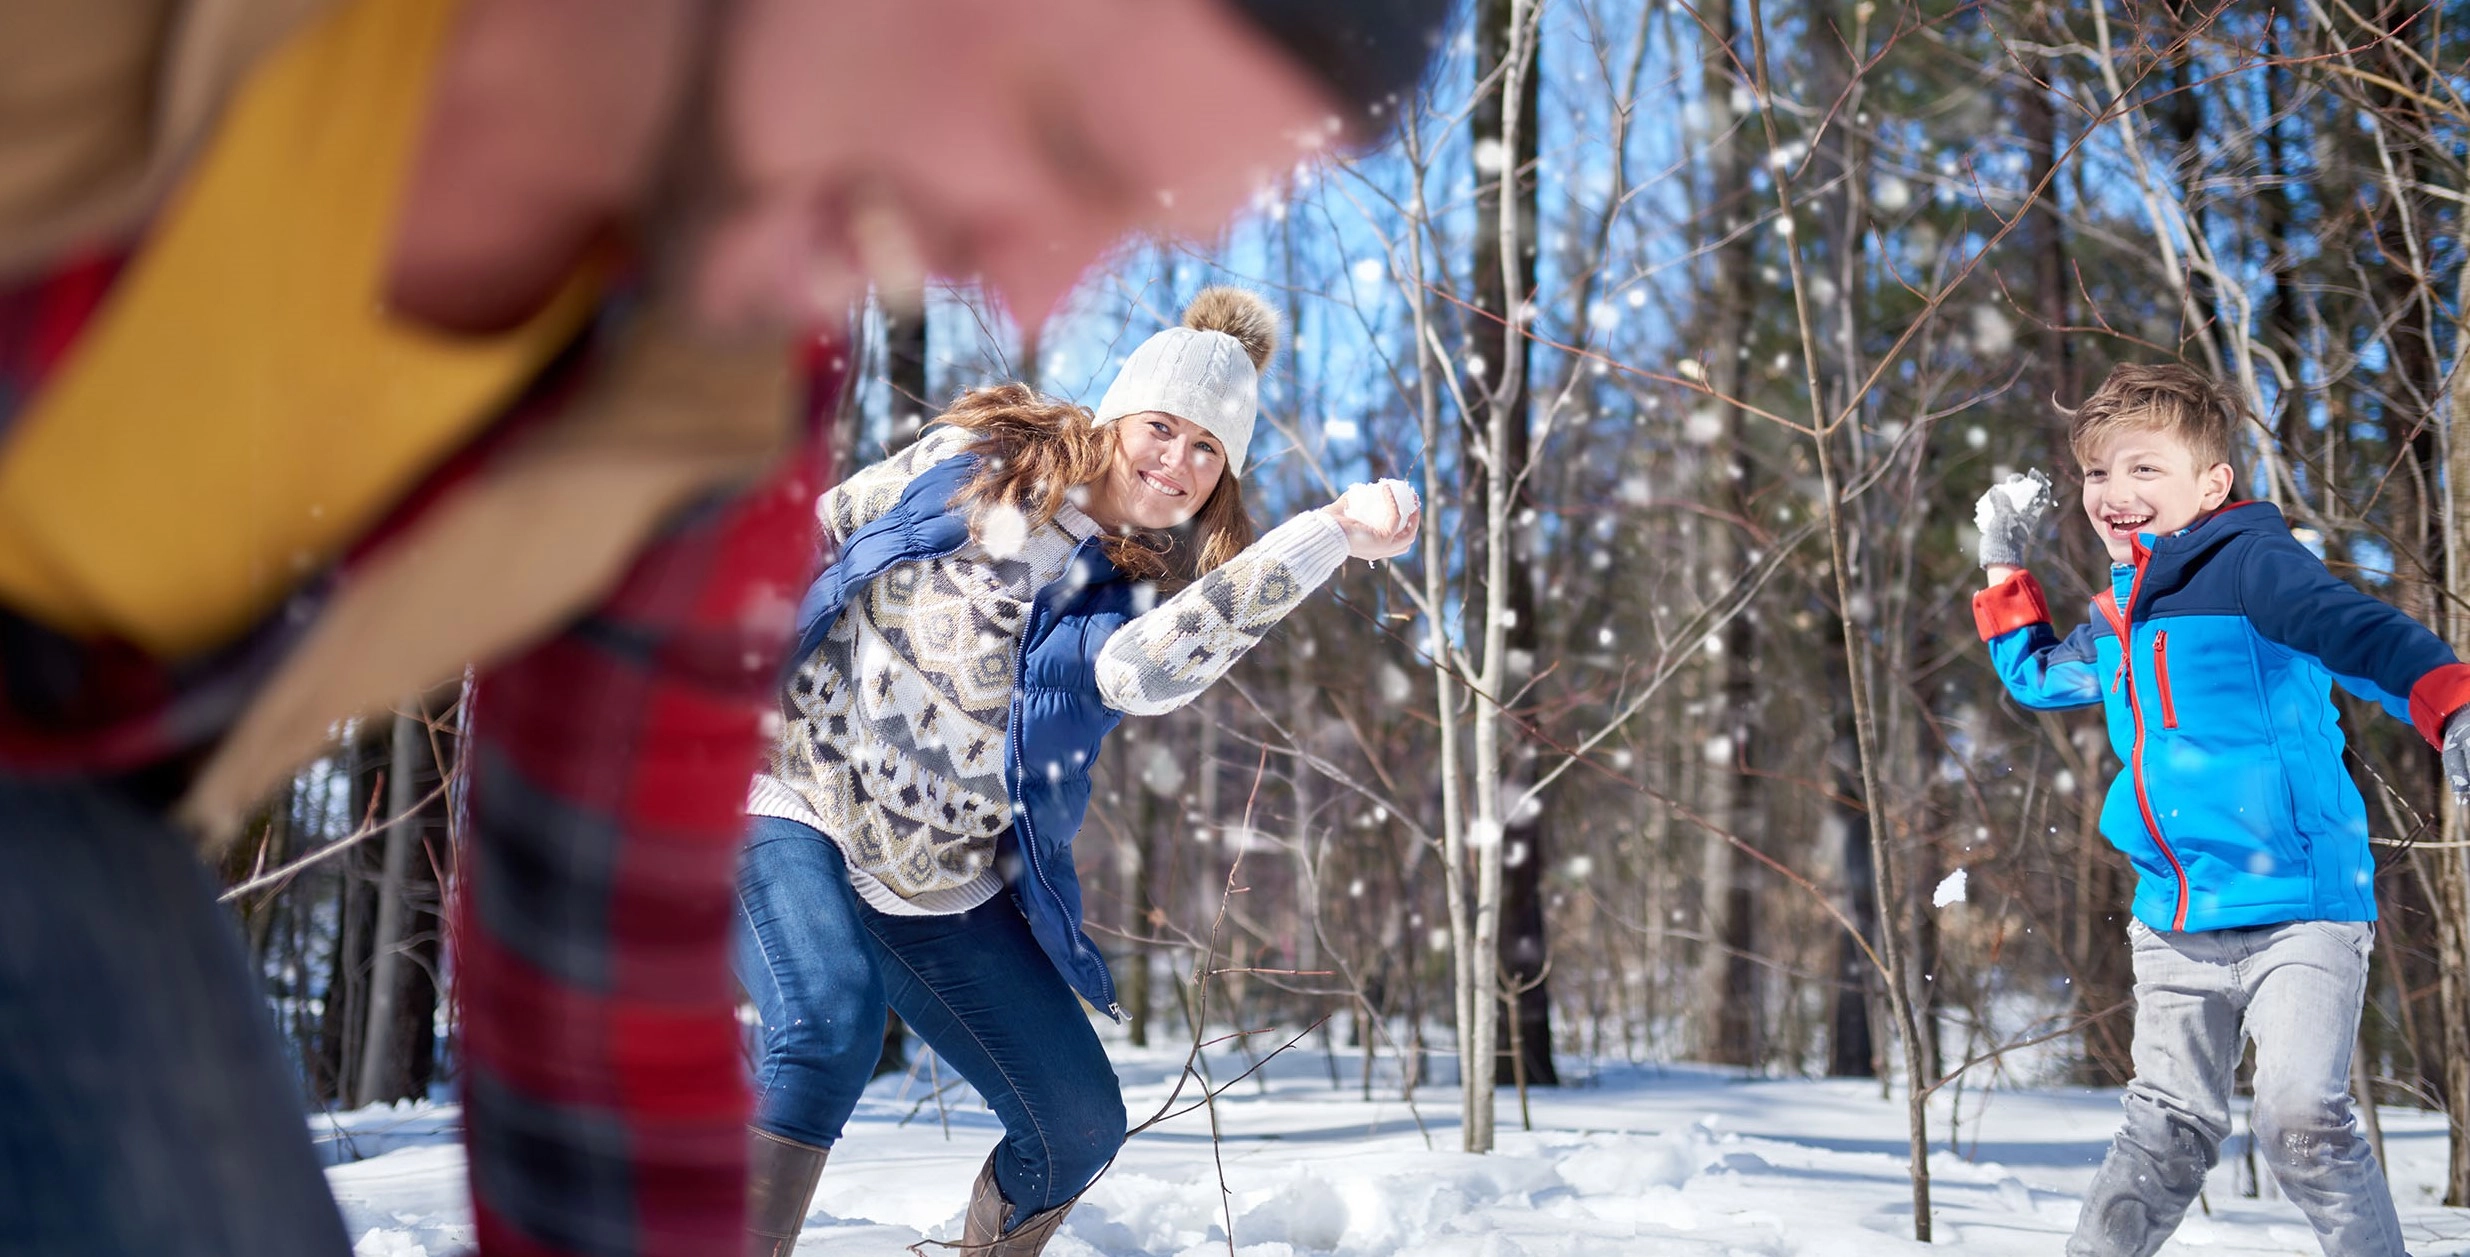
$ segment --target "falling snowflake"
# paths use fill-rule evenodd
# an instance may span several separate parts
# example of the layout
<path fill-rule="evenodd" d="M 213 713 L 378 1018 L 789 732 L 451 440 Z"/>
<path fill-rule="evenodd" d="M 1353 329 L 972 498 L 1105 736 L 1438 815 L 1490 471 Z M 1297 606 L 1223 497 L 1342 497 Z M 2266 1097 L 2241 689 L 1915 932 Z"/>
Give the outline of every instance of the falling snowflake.
<path fill-rule="evenodd" d="M 1008 504 L 998 504 L 983 511 L 978 522 L 978 540 L 990 558 L 1000 561 L 1009 560 L 1019 555 L 1025 547 L 1028 534 L 1028 523 L 1024 514 L 1015 507 Z"/>
<path fill-rule="evenodd" d="M 1404 670 L 1395 663 L 1384 661 L 1376 675 L 1376 682 L 1380 695 L 1384 701 L 1392 705 L 1403 705 L 1413 697 L 1413 687 L 1411 679 Z"/>
<path fill-rule="evenodd" d="M 1994 307 L 1987 304 L 1973 307 L 1970 316 L 1970 334 L 1973 347 L 1979 354 L 2000 355 L 2011 351 L 2014 345 L 2015 331 L 2013 323 L 2005 314 Z"/>

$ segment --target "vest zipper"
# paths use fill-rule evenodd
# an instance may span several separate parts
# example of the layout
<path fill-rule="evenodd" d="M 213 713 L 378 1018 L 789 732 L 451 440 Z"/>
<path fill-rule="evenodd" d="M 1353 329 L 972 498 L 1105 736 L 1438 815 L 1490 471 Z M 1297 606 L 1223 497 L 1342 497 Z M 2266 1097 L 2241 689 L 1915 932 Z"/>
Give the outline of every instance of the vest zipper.
<path fill-rule="evenodd" d="M 1022 789 L 1026 767 L 1021 735 L 1022 691 L 1029 641 L 1039 622 L 1044 591 L 1034 598 L 1016 651 L 1013 708 L 1008 735 L 1013 767 L 1011 791 L 1014 809 L 1014 822 L 1021 832 L 1022 858 L 1053 907 L 1062 903 L 1037 855 L 1034 825 Z M 1101 957 L 1097 975 L 1106 1002 L 1103 1010 L 1116 1022 L 1124 1020 L 1110 975 Z M 1070 920 L 1066 913 L 1066 924 L 1073 932 L 1076 945 L 1088 944 L 1079 923 Z M 1067 578 L 1080 563 L 1080 547 L 1076 549 L 1066 569 Z"/>

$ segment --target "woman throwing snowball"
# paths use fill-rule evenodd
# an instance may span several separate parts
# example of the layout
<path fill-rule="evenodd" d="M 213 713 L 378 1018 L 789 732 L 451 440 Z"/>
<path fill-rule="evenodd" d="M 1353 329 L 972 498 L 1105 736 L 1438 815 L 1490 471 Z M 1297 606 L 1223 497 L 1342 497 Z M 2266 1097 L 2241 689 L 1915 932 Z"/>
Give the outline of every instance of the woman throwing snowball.
<path fill-rule="evenodd" d="M 1410 547 L 1420 515 L 1403 483 L 1362 486 L 1253 540 L 1238 480 L 1256 416 L 1258 377 L 1276 348 L 1276 317 L 1258 296 L 1214 287 L 1133 353 L 1094 413 L 1012 384 L 970 391 L 913 447 L 852 477 L 820 503 L 839 558 L 806 592 L 781 733 L 750 800 L 751 832 L 740 878 L 737 971 L 763 1018 L 748 1251 L 780 1256 L 792 1247 L 821 1169 L 878 1058 L 886 1006 L 976 1088 L 1002 1120 L 1006 1134 L 978 1175 L 965 1218 L 966 1251 L 992 1256 L 1037 1254 L 1122 1142 L 1126 1122 L 1119 1084 L 1076 996 L 1119 1016 L 1108 966 L 1083 930 L 1072 852 L 1102 740 L 1124 714 L 1162 714 L 1194 699 L 1350 557 L 1381 560 Z M 1181 567 L 1202 576 L 1162 602 L 1152 583 Z"/>

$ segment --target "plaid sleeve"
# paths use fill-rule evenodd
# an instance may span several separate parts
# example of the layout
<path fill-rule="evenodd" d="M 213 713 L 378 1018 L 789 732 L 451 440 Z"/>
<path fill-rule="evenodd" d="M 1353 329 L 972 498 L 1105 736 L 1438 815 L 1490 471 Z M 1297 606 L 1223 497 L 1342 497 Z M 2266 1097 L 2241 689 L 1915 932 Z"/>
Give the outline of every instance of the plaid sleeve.
<path fill-rule="evenodd" d="M 493 1257 L 734 1253 L 743 1243 L 746 1094 L 727 953 L 744 798 L 760 749 L 759 723 L 784 651 L 795 590 L 813 561 L 811 505 L 829 470 L 821 442 L 812 442 L 788 467 L 742 496 L 692 511 L 647 549 L 606 604 L 555 639 L 478 677 L 470 747 L 469 836 L 456 917 L 470 1171 L 480 1251 Z"/>

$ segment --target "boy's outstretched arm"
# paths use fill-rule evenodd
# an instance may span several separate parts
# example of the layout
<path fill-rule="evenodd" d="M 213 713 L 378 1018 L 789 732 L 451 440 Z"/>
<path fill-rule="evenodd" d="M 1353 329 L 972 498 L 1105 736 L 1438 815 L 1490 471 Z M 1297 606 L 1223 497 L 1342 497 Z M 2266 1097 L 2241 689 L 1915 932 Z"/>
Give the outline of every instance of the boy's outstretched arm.
<path fill-rule="evenodd" d="M 2061 639 L 2053 628 L 2043 591 L 2029 571 L 2017 570 L 1974 596 L 1973 607 L 1977 630 L 1990 649 L 1993 665 L 2010 695 L 2020 704 L 2038 710 L 2063 710 L 2094 705 L 2102 702 L 2102 680 L 2096 660 L 2097 628 L 2087 623 Z"/>
<path fill-rule="evenodd" d="M 2470 672 L 2443 640 L 2401 610 L 2361 591 L 2330 572 L 2321 560 L 2290 536 L 2271 536 L 2244 552 L 2238 584 L 2245 614 L 2260 636 L 2280 646 L 2315 658 L 2351 693 L 2378 703 L 2397 718 L 2410 722 L 2430 744 L 2443 750 L 2447 777 L 2457 795 L 2470 794 Z"/>

